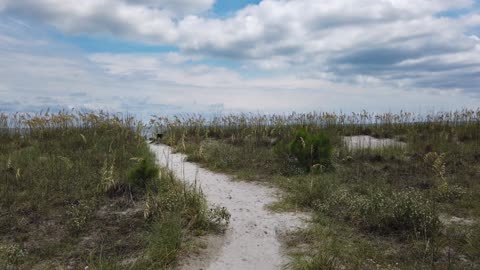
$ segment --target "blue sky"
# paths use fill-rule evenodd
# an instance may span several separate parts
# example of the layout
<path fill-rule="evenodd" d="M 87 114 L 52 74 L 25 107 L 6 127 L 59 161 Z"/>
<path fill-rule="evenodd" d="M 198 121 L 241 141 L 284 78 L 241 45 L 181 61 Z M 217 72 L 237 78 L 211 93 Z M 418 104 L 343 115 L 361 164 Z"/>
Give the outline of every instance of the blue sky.
<path fill-rule="evenodd" d="M 279 113 L 313 111 L 359 111 L 364 109 L 375 112 L 407 110 L 416 112 L 480 107 L 480 2 L 470 0 L 420 0 L 416 1 L 390 0 L 236 0 L 83 0 L 0 0 L 0 111 L 34 111 L 46 108 L 102 109 L 133 113 L 145 118 L 152 114 L 244 112 Z"/>
<path fill-rule="evenodd" d="M 226 16 L 231 14 L 238 10 L 242 9 L 248 5 L 255 5 L 261 2 L 259 1 L 261 0 L 239 0 L 231 1 L 225 0 L 223 1 L 216 1 L 214 4 L 213 9 L 213 13 L 219 16 Z"/>

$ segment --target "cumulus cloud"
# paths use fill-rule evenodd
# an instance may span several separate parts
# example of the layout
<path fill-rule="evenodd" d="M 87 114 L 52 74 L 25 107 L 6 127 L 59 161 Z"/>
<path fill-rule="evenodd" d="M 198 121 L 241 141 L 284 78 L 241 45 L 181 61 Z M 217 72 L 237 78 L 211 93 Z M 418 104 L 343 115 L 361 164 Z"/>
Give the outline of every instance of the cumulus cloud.
<path fill-rule="evenodd" d="M 328 74 L 318 78 L 306 77 L 302 78 L 294 74 L 245 78 L 241 73 L 221 67 L 214 67 L 203 64 L 201 59 L 180 53 L 143 54 L 79 54 L 76 50 L 47 39 L 40 42 L 34 29 L 23 29 L 18 25 L 4 25 L 0 23 L 0 27 L 12 29 L 8 33 L 3 35 L 13 43 L 3 44 L 0 53 L 0 91 L 2 99 L 0 103 L 0 111 L 37 111 L 49 107 L 53 110 L 65 108 L 107 109 L 113 112 L 119 111 L 132 113 L 147 121 L 151 114 L 173 114 L 193 112 L 207 114 L 227 112 L 247 112 L 278 113 L 290 111 L 333 110 L 356 111 L 367 108 L 372 111 L 379 111 L 407 109 L 418 111 L 425 103 L 434 102 L 436 109 L 447 109 L 465 106 L 472 107 L 477 102 L 460 91 L 446 91 L 441 94 L 424 90 L 408 91 L 388 87 L 364 76 L 361 83 L 333 83 Z"/>
<path fill-rule="evenodd" d="M 189 14 L 196 14 L 204 12 L 210 9 L 214 5 L 214 0 L 127 0 L 127 4 L 128 3 L 135 5 L 144 5 L 153 8 L 164 9 L 173 12 L 173 15 L 178 16 Z"/>
<path fill-rule="evenodd" d="M 172 20 L 172 14 L 169 10 L 160 8 L 151 8 L 140 0 L 138 4 L 131 4 L 124 1 L 110 0 L 87 0 L 83 1 L 67 0 L 36 0 L 10 1 L 6 0 L 3 9 L 7 14 L 12 14 L 24 18 L 37 20 L 50 24 L 67 33 L 80 34 L 108 34 L 133 39 L 140 37 L 144 39 L 159 42 L 168 42 L 176 39 L 175 25 Z"/>
<path fill-rule="evenodd" d="M 365 41 L 361 38 L 370 31 L 375 32 L 365 38 L 372 37 L 377 33 L 369 27 L 393 23 L 382 28 L 393 28 L 394 32 L 382 31 L 379 35 L 386 34 L 392 39 L 410 32 L 410 36 L 417 34 L 430 33 L 445 25 L 441 20 L 430 22 L 421 21 L 443 11 L 467 7 L 474 3 L 470 0 L 445 1 L 441 0 L 420 0 L 413 2 L 398 0 L 364 0 L 360 1 L 346 0 L 328 0 L 324 1 L 308 0 L 265 0 L 256 5 L 251 5 L 237 12 L 231 17 L 219 19 L 196 15 L 196 13 L 209 9 L 213 4 L 213 0 L 176 1 L 168 0 L 87 0 L 83 1 L 65 0 L 3 0 L 3 9 L 5 13 L 21 15 L 31 18 L 36 18 L 71 33 L 94 33 L 102 31 L 126 37 L 143 37 L 146 41 L 169 42 L 186 49 L 197 50 L 226 50 L 233 54 L 233 47 L 242 55 L 248 55 L 252 57 L 258 57 L 273 48 L 273 53 L 285 53 L 297 51 L 296 47 L 313 50 L 344 49 L 355 46 Z M 339 47 L 335 48 L 328 41 L 337 34 L 337 30 L 347 30 Z M 477 17 L 472 15 L 464 19 L 465 24 L 474 24 Z M 460 29 L 454 23 L 450 23 L 449 28 Z M 300 41 L 307 41 L 304 45 L 298 44 Z M 174 18 L 182 13 L 181 18 Z"/>
<path fill-rule="evenodd" d="M 50 79 L 56 73 L 50 69 L 66 66 L 66 73 L 59 73 L 76 82 L 75 89 L 90 77 L 97 85 L 87 85 L 93 88 L 118 86 L 121 82 L 137 88 L 144 87 L 146 93 L 153 95 L 155 88 L 171 88 L 178 93 L 168 92 L 171 102 L 178 104 L 180 94 L 188 93 L 189 100 L 200 100 L 207 105 L 207 95 L 212 103 L 224 104 L 225 108 L 254 106 L 249 97 L 261 90 L 260 98 L 266 99 L 273 95 L 267 91 L 279 91 L 275 94 L 278 105 L 292 103 L 292 97 L 289 93 L 298 90 L 303 94 L 308 93 L 317 99 L 299 99 L 306 104 L 318 99 L 331 101 L 331 97 L 339 98 L 346 89 L 372 97 L 374 93 L 406 93 L 410 91 L 423 97 L 435 92 L 467 97 L 480 95 L 480 43 L 479 36 L 480 14 L 473 9 L 474 0 L 420 0 L 414 1 L 390 0 L 263 0 L 257 5 L 250 5 L 224 18 L 214 18 L 206 12 L 213 7 L 214 0 L 175 1 L 171 0 L 83 0 L 0 0 L 0 9 L 5 14 L 24 20 L 41 21 L 69 34 L 101 35 L 106 34 L 137 41 L 178 47 L 181 52 L 158 55 L 93 54 L 70 63 L 63 58 L 43 59 L 40 54 L 15 56 L 18 64 L 36 61 L 55 64 L 37 71 L 27 64 L 21 69 L 39 80 L 40 74 Z M 240 72 L 221 67 L 202 64 L 198 59 L 226 59 L 238 62 L 246 71 L 263 73 L 266 69 L 272 75 L 267 79 L 247 79 Z M 459 16 L 446 16 L 441 14 L 460 9 L 471 9 L 469 13 Z M 0 35 L 0 46 L 23 41 Z M 358 89 L 373 89 L 364 92 Z M 197 93 L 192 89 L 203 89 Z M 349 97 L 356 96 L 348 92 Z M 235 97 L 235 101 L 227 99 Z"/>

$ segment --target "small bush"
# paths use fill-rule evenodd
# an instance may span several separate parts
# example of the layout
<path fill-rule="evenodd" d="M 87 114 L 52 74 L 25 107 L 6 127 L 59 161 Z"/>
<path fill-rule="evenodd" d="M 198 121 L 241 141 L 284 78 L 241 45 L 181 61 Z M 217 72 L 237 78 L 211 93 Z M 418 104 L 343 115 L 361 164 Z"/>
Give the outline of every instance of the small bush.
<path fill-rule="evenodd" d="M 317 166 L 323 166 L 323 168 L 330 168 L 331 166 L 332 146 L 329 139 L 326 135 L 322 133 L 318 133 L 314 134 L 310 133 L 305 129 L 300 129 L 296 134 L 294 140 L 290 143 L 289 148 L 291 154 L 295 157 L 297 161 L 299 166 L 307 170 L 307 173 L 311 171 L 312 167 Z"/>
<path fill-rule="evenodd" d="M 153 180 L 158 177 L 159 173 L 159 169 L 155 163 L 151 160 L 147 159 L 142 159 L 131 168 L 128 172 L 128 182 L 129 186 L 133 189 L 137 189 L 144 190 L 148 185 Z"/>
<path fill-rule="evenodd" d="M 303 167 L 299 167 L 296 158 L 291 155 L 290 149 L 290 145 L 287 143 L 278 143 L 273 149 L 274 153 L 276 157 L 275 161 L 278 165 L 278 171 L 281 175 L 285 176 L 289 176 L 304 175 L 307 171 Z"/>
<path fill-rule="evenodd" d="M 207 216 L 209 221 L 216 227 L 220 229 L 221 228 L 226 229 L 228 226 L 230 222 L 231 215 L 225 207 L 221 207 L 217 206 L 218 207 L 211 208 L 209 209 L 208 216 Z"/>
<path fill-rule="evenodd" d="M 332 195 L 325 203 L 318 203 L 317 208 L 332 215 L 339 215 L 344 219 L 369 230 L 383 233 L 402 232 L 400 231 L 410 232 L 417 236 L 433 236 L 439 232 L 440 222 L 432 201 L 425 198 L 418 192 L 412 191 L 406 191 L 389 193 L 380 191 L 371 193 L 366 195 L 352 194 L 344 189 Z"/>
<path fill-rule="evenodd" d="M 77 235 L 84 230 L 90 218 L 94 208 L 93 202 L 87 201 L 79 201 L 68 206 L 66 213 L 66 215 L 68 218 L 67 222 L 67 226 L 69 230 L 72 234 Z"/>
<path fill-rule="evenodd" d="M 435 199 L 440 202 L 448 202 L 452 203 L 462 198 L 467 192 L 464 188 L 458 185 L 451 185 L 446 182 L 445 182 L 436 188 L 435 193 Z"/>

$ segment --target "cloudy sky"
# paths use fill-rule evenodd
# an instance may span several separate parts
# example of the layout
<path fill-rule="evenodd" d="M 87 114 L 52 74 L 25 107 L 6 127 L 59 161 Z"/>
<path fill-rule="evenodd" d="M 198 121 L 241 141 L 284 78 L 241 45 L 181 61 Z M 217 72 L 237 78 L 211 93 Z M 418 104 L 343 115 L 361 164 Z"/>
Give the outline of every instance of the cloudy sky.
<path fill-rule="evenodd" d="M 52 109 L 65 108 L 103 109 L 133 113 L 145 117 L 151 114 L 246 112 L 275 113 L 297 111 L 358 111 L 364 109 L 375 112 L 406 110 L 418 112 L 429 110 L 447 110 L 459 108 L 476 108 L 480 106 L 480 1 L 470 0 L 223 0 L 0 0 L 0 111 L 33 111 L 48 107 Z"/>

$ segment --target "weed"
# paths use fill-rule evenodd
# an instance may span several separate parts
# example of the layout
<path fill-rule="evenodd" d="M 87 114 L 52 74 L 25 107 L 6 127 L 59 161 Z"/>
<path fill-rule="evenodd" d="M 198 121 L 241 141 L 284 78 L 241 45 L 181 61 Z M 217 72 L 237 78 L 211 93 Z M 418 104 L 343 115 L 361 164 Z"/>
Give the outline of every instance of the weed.
<path fill-rule="evenodd" d="M 231 215 L 225 207 L 221 207 L 217 206 L 218 207 L 210 208 L 208 214 L 208 219 L 218 228 L 227 228 L 229 224 Z"/>
<path fill-rule="evenodd" d="M 68 219 L 67 222 L 67 226 L 71 233 L 77 235 L 84 230 L 90 218 L 94 208 L 91 201 L 83 201 L 83 200 L 71 204 L 67 207 L 66 214 Z"/>

